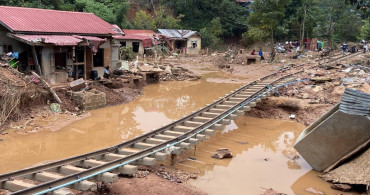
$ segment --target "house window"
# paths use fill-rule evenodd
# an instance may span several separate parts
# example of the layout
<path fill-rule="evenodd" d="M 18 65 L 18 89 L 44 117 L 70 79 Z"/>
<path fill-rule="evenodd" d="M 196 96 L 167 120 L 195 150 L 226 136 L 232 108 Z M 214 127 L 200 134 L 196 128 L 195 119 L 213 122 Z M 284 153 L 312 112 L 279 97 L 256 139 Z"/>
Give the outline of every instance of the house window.
<path fill-rule="evenodd" d="M 4 45 L 2 46 L 3 52 L 4 54 L 5 52 L 5 54 L 9 52 L 10 52 L 14 51 L 12 49 L 12 45 Z"/>
<path fill-rule="evenodd" d="M 93 57 L 93 63 L 94 67 L 103 67 L 104 65 L 104 49 L 100 49 L 100 47 L 97 52 Z"/>
<path fill-rule="evenodd" d="M 126 42 L 122 41 L 121 43 L 120 41 L 120 46 L 122 47 L 126 47 Z"/>
<path fill-rule="evenodd" d="M 193 48 L 197 48 L 197 41 L 191 41 L 191 47 Z"/>
<path fill-rule="evenodd" d="M 134 42 L 132 43 L 133 51 L 134 52 L 136 53 L 139 52 L 139 48 L 140 44 L 139 42 Z"/>

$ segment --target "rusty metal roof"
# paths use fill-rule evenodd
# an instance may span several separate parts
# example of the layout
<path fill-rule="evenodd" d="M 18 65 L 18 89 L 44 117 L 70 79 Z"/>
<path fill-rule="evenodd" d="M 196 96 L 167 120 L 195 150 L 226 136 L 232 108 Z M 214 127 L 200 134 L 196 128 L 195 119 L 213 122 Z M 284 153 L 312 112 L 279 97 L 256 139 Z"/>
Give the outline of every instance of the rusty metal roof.
<path fill-rule="evenodd" d="M 83 36 L 67 35 L 32 35 L 12 34 L 7 34 L 11 37 L 14 38 L 31 45 L 39 43 L 50 44 L 58 46 L 75 46 L 82 42 L 86 40 L 93 41 L 105 41 L 105 39 L 101 39 L 96 37 Z"/>
<path fill-rule="evenodd" d="M 187 39 L 192 36 L 196 34 L 200 36 L 200 34 L 196 31 L 186 30 L 168 29 L 158 29 L 158 31 L 162 34 L 163 34 L 169 38 L 174 39 Z"/>
<path fill-rule="evenodd" d="M 29 33 L 56 34 L 54 33 L 63 34 L 82 34 L 86 35 L 90 34 L 99 35 L 105 35 L 116 34 L 113 26 L 97 16 L 91 13 L 63 11 L 30 8 L 16 7 L 0 6 L 0 23 L 10 30 L 11 32 L 29 34 Z"/>
<path fill-rule="evenodd" d="M 151 37 L 156 34 L 154 31 L 150 30 L 144 30 L 128 29 L 123 29 L 122 31 L 127 35 L 136 35 L 147 36 Z"/>

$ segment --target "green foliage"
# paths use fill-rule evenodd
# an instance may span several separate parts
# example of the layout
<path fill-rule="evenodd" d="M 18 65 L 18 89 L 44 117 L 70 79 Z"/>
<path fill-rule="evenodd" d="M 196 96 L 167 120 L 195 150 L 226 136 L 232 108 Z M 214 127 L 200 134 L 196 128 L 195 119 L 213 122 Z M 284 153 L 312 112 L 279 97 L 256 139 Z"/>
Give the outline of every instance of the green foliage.
<path fill-rule="evenodd" d="M 182 25 L 184 29 L 194 30 L 199 31 L 210 23 L 214 18 L 219 17 L 222 27 L 222 36 L 228 37 L 231 36 L 240 36 L 246 30 L 247 26 L 246 20 L 248 15 L 248 10 L 235 3 L 235 0 L 183 0 L 179 1 L 167 0 L 160 0 L 162 5 L 166 6 L 166 9 L 173 9 L 175 16 L 183 15 L 182 21 Z"/>
<path fill-rule="evenodd" d="M 247 32 L 243 33 L 242 37 L 242 41 L 244 45 L 251 45 L 257 42 L 261 42 L 269 37 L 269 33 L 257 27 L 251 27 Z"/>
<path fill-rule="evenodd" d="M 287 33 L 285 27 L 283 23 L 283 19 L 285 15 L 285 8 L 288 4 L 289 0 L 282 0 L 278 1 L 274 0 L 256 0 L 251 8 L 254 10 L 250 15 L 248 19 L 248 22 L 251 27 L 249 31 L 246 36 L 251 35 L 251 40 L 260 40 L 264 39 L 268 34 L 271 38 L 271 41 L 274 42 L 274 39 L 279 36 L 282 36 Z"/>
<path fill-rule="evenodd" d="M 207 27 L 203 28 L 200 31 L 201 36 L 202 34 L 202 46 L 205 47 L 209 47 L 214 48 L 218 46 L 220 42 L 220 40 L 219 36 L 221 35 L 222 31 L 222 26 L 219 17 L 217 17 L 212 20 Z"/>
<path fill-rule="evenodd" d="M 181 28 L 180 24 L 182 16 L 184 15 L 179 15 L 177 18 L 173 17 L 171 13 L 164 8 L 166 7 L 161 6 L 155 13 L 155 17 L 153 21 L 154 25 L 156 29 L 177 29 Z"/>
<path fill-rule="evenodd" d="M 115 17 L 113 13 L 110 8 L 102 3 L 91 0 L 76 0 L 76 8 L 81 11 L 93 13 L 104 20 L 110 23 L 114 23 L 115 21 Z"/>
<path fill-rule="evenodd" d="M 130 61 L 134 59 L 135 58 L 135 54 L 132 49 L 132 47 L 128 47 L 124 46 L 125 47 L 121 47 L 119 48 L 120 56 L 120 60 L 125 60 Z"/>
<path fill-rule="evenodd" d="M 370 18 L 366 19 L 368 20 L 363 20 L 364 23 L 362 27 L 361 27 L 359 39 L 370 40 Z"/>
<path fill-rule="evenodd" d="M 136 15 L 135 19 L 133 21 L 133 27 L 136 29 L 146 29 L 155 30 L 155 25 L 154 25 L 152 16 L 146 13 L 145 11 L 141 10 L 137 12 Z"/>

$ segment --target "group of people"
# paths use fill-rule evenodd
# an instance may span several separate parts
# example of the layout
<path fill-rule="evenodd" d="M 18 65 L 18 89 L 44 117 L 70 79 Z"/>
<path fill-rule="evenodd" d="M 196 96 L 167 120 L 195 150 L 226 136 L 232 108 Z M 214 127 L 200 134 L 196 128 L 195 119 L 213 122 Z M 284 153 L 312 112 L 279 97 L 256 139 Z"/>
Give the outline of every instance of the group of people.
<path fill-rule="evenodd" d="M 258 53 L 259 57 L 260 55 L 261 60 L 264 60 L 263 52 L 261 48 Z M 250 55 L 256 55 L 256 53 L 254 52 L 256 52 L 254 48 Z"/>
<path fill-rule="evenodd" d="M 353 53 L 358 52 L 359 49 L 357 48 L 359 47 L 353 46 L 350 50 L 346 42 L 344 42 L 342 46 L 341 45 L 343 55 L 348 51 Z M 363 46 L 363 53 L 366 53 L 368 51 L 368 47 L 367 42 L 363 40 L 361 43 Z"/>

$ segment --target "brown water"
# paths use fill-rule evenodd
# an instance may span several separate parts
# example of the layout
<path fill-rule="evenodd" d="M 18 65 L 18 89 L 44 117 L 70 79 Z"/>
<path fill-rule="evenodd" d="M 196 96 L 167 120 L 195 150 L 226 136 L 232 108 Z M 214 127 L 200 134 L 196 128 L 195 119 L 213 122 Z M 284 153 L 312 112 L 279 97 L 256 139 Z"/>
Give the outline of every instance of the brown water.
<path fill-rule="evenodd" d="M 188 159 L 176 165 L 177 168 L 201 175 L 196 180 L 190 183 L 208 193 L 218 195 L 231 194 L 235 195 L 256 194 L 261 194 L 265 189 L 272 188 L 279 192 L 289 194 L 313 194 L 304 190 L 311 187 L 321 191 L 327 194 L 333 194 L 344 193 L 330 189 L 330 184 L 325 182 L 316 176 L 320 174 L 312 169 L 302 157 L 295 160 L 289 159 L 297 153 L 293 147 L 296 138 L 305 127 L 297 122 L 278 120 L 250 118 L 242 116 L 227 126 L 223 130 L 197 146 L 195 154 L 191 152 L 190 156 L 196 159 Z M 220 160 L 209 157 L 219 148 L 229 148 L 235 156 L 231 159 L 224 159 Z"/>
<path fill-rule="evenodd" d="M 220 73 L 212 73 L 207 75 L 199 81 L 185 82 L 166 82 L 150 85 L 144 88 L 144 94 L 128 104 L 100 109 L 91 112 L 91 116 L 73 123 L 57 131 L 53 131 L 46 130 L 31 134 L 21 135 L 15 132 L 11 132 L 7 135 L 0 135 L 5 140 L 0 142 L 0 173 L 3 173 L 31 166 L 41 162 L 52 161 L 93 151 L 99 149 L 114 145 L 161 126 L 190 113 L 208 104 L 242 85 L 237 83 L 230 84 L 210 82 L 205 81 L 209 78 L 228 78 L 228 76 Z"/>
<path fill-rule="evenodd" d="M 39 163 L 56 160 L 93 151 L 114 145 L 161 126 L 192 112 L 210 103 L 214 100 L 239 87 L 241 83 L 236 83 L 236 79 L 220 73 L 211 73 L 204 76 L 200 81 L 188 82 L 166 82 L 147 86 L 144 90 L 144 94 L 128 104 L 91 111 L 91 116 L 73 123 L 57 131 L 43 130 L 36 133 L 22 135 L 12 131 L 7 135 L 0 135 L 5 140 L 0 142 L 0 174 L 31 166 Z M 264 188 L 270 188 L 289 194 L 310 194 L 303 189 L 314 187 L 328 194 L 338 194 L 339 192 L 330 189 L 330 185 L 317 177 L 318 173 L 312 171 L 304 159 L 290 160 L 284 155 L 296 154 L 292 146 L 295 140 L 304 127 L 297 122 L 249 118 L 243 116 L 234 121 L 214 136 L 197 146 L 196 160 L 186 160 L 177 164 L 177 168 L 197 173 L 199 177 L 192 184 L 211 194 L 260 194 Z M 234 158 L 230 159 L 218 160 L 209 158 L 213 151 L 227 146 L 233 153 Z M 223 78 L 225 83 L 220 82 Z"/>

